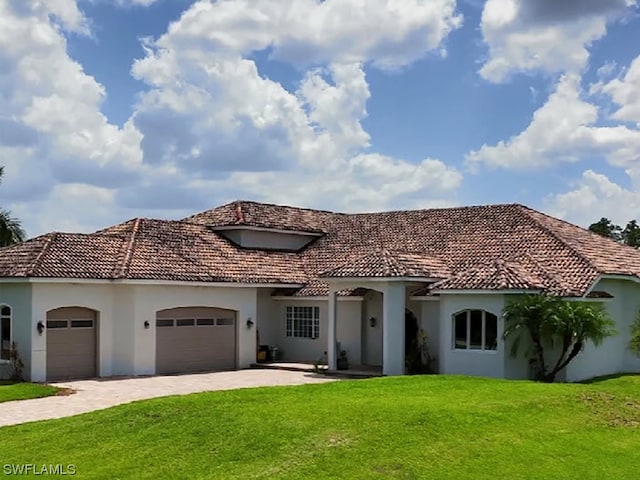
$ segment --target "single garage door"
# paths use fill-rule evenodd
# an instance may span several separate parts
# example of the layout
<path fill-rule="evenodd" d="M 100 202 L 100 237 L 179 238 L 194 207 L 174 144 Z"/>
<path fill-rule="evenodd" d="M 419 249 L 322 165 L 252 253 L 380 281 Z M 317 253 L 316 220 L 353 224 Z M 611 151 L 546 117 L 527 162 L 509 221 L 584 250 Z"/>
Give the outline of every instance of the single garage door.
<path fill-rule="evenodd" d="M 96 312 L 89 309 L 77 307 L 64 307 L 47 312 L 47 350 L 46 354 L 47 362 L 47 380 L 63 380 L 95 377 L 97 373 L 96 364 Z"/>
<path fill-rule="evenodd" d="M 236 368 L 236 315 L 234 311 L 224 309 L 197 307 L 182 307 L 158 312 L 156 318 L 156 370 L 158 374 L 195 372 L 202 371 L 231 370 Z"/>

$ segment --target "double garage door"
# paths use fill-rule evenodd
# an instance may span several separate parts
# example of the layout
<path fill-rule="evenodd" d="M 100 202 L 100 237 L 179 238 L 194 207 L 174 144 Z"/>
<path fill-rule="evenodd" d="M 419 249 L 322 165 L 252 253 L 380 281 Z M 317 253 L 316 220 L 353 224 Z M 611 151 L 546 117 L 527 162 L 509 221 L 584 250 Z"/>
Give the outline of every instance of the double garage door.
<path fill-rule="evenodd" d="M 96 350 L 96 336 L 97 324 L 96 312 L 89 309 L 77 307 L 67 307 L 48 311 L 46 324 L 47 330 L 47 351 L 46 355 L 47 375 L 47 380 L 63 380 L 95 377 L 97 373 Z"/>
<path fill-rule="evenodd" d="M 200 307 L 167 309 L 159 312 L 156 317 L 156 373 L 161 374 L 224 370 L 236 369 L 236 333 L 237 321 L 235 312 L 230 310 Z"/>

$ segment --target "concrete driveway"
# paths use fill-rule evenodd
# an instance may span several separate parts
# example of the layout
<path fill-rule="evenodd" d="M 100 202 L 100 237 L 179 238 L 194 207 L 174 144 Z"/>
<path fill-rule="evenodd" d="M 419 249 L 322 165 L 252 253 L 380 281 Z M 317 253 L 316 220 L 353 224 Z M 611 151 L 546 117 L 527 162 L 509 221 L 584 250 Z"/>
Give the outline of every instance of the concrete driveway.
<path fill-rule="evenodd" d="M 168 376 L 141 377 L 118 379 L 101 379 L 54 383 L 55 386 L 72 389 L 76 392 L 67 396 L 55 396 L 36 399 L 7 402 L 0 404 L 0 427 L 41 420 L 66 417 L 110 407 L 139 400 L 172 395 L 180 395 L 206 391 L 225 390 L 266 386 L 293 385 L 330 382 L 337 379 L 307 372 L 261 369 Z"/>

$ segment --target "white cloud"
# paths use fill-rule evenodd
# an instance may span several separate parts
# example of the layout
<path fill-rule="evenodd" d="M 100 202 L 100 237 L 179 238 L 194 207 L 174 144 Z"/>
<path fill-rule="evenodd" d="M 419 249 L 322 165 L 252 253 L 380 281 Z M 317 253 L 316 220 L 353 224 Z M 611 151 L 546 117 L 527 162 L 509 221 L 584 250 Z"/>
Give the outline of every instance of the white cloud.
<path fill-rule="evenodd" d="M 611 99 L 620 107 L 613 113 L 612 118 L 616 120 L 634 122 L 640 128 L 640 55 L 633 60 L 628 68 L 620 78 L 615 78 L 606 83 L 600 82 L 592 87 L 592 91 L 609 95 Z"/>
<path fill-rule="evenodd" d="M 132 66 L 133 75 L 151 87 L 141 95 L 131 118 L 121 127 L 111 124 L 100 110 L 107 91 L 67 54 L 65 31 L 90 33 L 75 1 L 49 2 L 31 0 L 27 3 L 0 4 L 0 151 L 8 174 L 2 190 L 15 214 L 21 217 L 31 235 L 50 229 L 86 231 L 139 214 L 175 218 L 238 197 L 352 211 L 388 208 L 402 200 L 416 206 L 449 205 L 461 180 L 460 173 L 436 159 L 426 159 L 418 164 L 369 152 L 369 135 L 362 126 L 370 93 L 364 70 L 368 66 L 387 69 L 405 66 L 429 53 L 443 53 L 446 35 L 461 24 L 453 0 L 420 1 L 290 0 L 281 2 L 233 0 L 195 2 L 158 40 L 146 40 L 146 55 Z M 293 64 L 301 73 L 301 80 L 293 92 L 263 75 L 248 54 L 268 47 L 272 57 Z M 124 2 L 150 4 L 149 0 Z"/>
<path fill-rule="evenodd" d="M 606 34 L 607 23 L 621 14 L 626 8 L 636 5 L 635 0 L 593 0 L 578 2 L 562 2 L 547 0 L 487 0 L 482 14 L 481 27 L 484 40 L 488 47 L 488 58 L 480 70 L 480 75 L 487 80 L 498 83 L 506 81 L 511 74 L 521 72 L 529 73 L 539 71 L 550 74 L 567 73 L 579 73 L 586 67 L 589 56 L 589 45 Z"/>
<path fill-rule="evenodd" d="M 171 25 L 169 32 L 155 43 L 160 48 L 179 48 L 190 51 L 196 50 L 242 54 L 271 47 L 273 58 L 301 66 L 335 63 L 356 63 L 369 61 L 382 68 L 395 68 L 407 65 L 424 56 L 427 51 L 439 51 L 442 43 L 449 33 L 461 25 L 462 17 L 455 12 L 456 0 L 369 0 L 365 2 L 358 0 L 226 0 L 215 2 L 201 0 L 187 10 L 179 21 Z"/>
<path fill-rule="evenodd" d="M 3 186 L 3 192 L 10 202 L 19 202 L 28 197 L 41 198 L 55 188 L 56 183 L 77 182 L 101 186 L 112 186 L 126 179 L 135 180 L 135 174 L 141 167 L 140 135 L 130 121 L 122 128 L 112 125 L 99 110 L 105 95 L 104 87 L 83 71 L 83 67 L 68 56 L 65 36 L 60 28 L 77 32 L 85 32 L 86 21 L 74 2 L 29 0 L 24 2 L 0 2 L 0 123 L 3 131 L 0 135 L 0 150 L 3 156 L 2 163 L 7 166 L 7 180 Z M 33 212 L 25 218 L 25 225 L 31 230 Z"/>
<path fill-rule="evenodd" d="M 460 22 L 453 14 L 453 2 L 373 2 L 300 0 L 279 2 L 257 1 L 249 5 L 243 0 L 213 3 L 202 1 L 195 4 L 156 41 L 146 41 L 147 55 L 132 66 L 133 75 L 153 87 L 142 96 L 133 120 L 142 134 L 145 163 L 175 168 L 191 186 L 200 177 L 212 180 L 194 189 L 225 191 L 224 183 L 236 186 L 235 196 L 312 206 L 357 209 L 383 208 L 394 201 L 394 196 L 423 193 L 424 201 L 448 199 L 460 182 L 460 174 L 434 159 L 417 164 L 366 152 L 370 135 L 361 127 L 370 93 L 363 65 L 372 64 L 385 68 L 405 65 L 431 51 L 440 49 L 445 35 Z M 273 56 L 298 66 L 322 64 L 305 72 L 295 92 L 260 74 L 254 61 L 242 55 L 269 47 Z M 380 29 L 367 27 L 380 21 Z M 409 182 L 405 174 L 415 175 Z M 363 20 L 354 22 L 353 15 Z"/>
<path fill-rule="evenodd" d="M 609 179 L 606 175 L 597 173 L 592 170 L 586 170 L 573 190 L 552 196 L 546 200 L 551 214 L 563 218 L 585 227 L 605 216 L 615 223 L 624 226 L 630 219 L 639 219 L 640 205 L 640 192 L 637 188 L 632 190 L 624 188 Z M 640 180 L 640 176 L 636 176 L 636 180 Z"/>
<path fill-rule="evenodd" d="M 562 162 L 576 162 L 587 156 L 603 157 L 614 165 L 626 167 L 640 158 L 640 131 L 623 126 L 603 127 L 597 126 L 598 114 L 598 107 L 584 100 L 579 77 L 573 74 L 563 76 L 559 81 L 554 92 L 550 95 L 546 103 L 534 113 L 531 123 L 524 131 L 506 141 L 500 141 L 495 146 L 484 145 L 478 150 L 470 152 L 466 158 L 468 165 L 474 167 L 483 164 L 494 167 L 513 168 L 526 168 L 550 166 Z"/>

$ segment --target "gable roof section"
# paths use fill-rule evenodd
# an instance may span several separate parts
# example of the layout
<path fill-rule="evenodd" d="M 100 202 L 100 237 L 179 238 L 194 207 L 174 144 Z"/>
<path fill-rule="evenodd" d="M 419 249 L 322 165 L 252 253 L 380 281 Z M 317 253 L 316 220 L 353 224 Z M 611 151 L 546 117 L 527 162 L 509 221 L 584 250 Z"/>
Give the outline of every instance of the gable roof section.
<path fill-rule="evenodd" d="M 214 227 L 231 226 L 242 226 L 316 233 L 325 233 L 336 218 L 345 214 L 287 206 L 282 206 L 246 201 L 237 201 L 181 219 L 186 222 L 206 225 Z"/>
<path fill-rule="evenodd" d="M 294 254 L 278 252 L 267 252 L 239 250 L 204 226 L 182 222 L 145 219 L 135 219 L 93 234 L 73 234 L 53 233 L 1 250 L 0 261 L 0 276 L 9 277 L 88 278 L 99 279 L 134 279 L 213 282 L 306 284 L 307 276 L 301 268 L 299 258 Z"/>
<path fill-rule="evenodd" d="M 0 251 L 0 277 L 30 277 L 134 279 L 221 282 L 303 284 L 296 296 L 327 295 L 329 278 L 406 277 L 441 279 L 438 289 L 539 289 L 567 296 L 582 296 L 601 274 L 631 275 L 640 278 L 640 252 L 529 208 L 514 204 L 373 213 L 347 214 L 248 202 L 235 202 L 177 221 L 135 219 L 89 234 L 50 233 Z M 321 236 L 298 253 L 240 249 L 210 227 L 237 225 L 295 231 L 322 232 Z"/>

